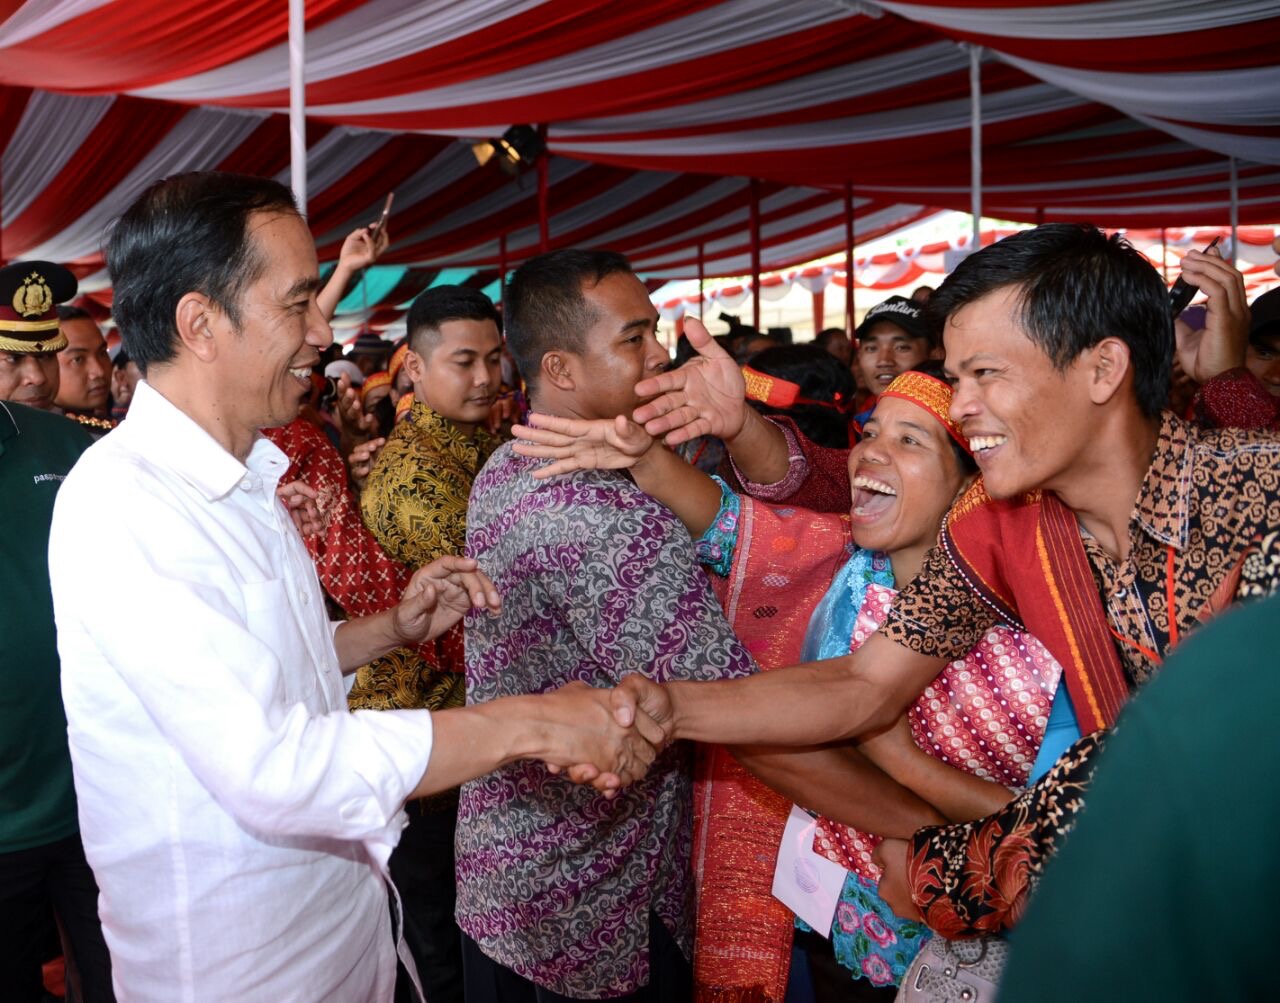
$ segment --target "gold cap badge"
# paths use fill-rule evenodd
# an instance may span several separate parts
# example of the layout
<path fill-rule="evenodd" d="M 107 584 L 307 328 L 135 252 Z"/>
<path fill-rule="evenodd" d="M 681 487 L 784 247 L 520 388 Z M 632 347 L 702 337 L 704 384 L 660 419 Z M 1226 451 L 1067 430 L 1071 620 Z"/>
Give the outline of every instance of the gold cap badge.
<path fill-rule="evenodd" d="M 53 294 L 48 284 L 40 272 L 32 272 L 16 290 L 12 301 L 14 310 L 24 317 L 39 316 L 48 312 L 53 306 Z"/>

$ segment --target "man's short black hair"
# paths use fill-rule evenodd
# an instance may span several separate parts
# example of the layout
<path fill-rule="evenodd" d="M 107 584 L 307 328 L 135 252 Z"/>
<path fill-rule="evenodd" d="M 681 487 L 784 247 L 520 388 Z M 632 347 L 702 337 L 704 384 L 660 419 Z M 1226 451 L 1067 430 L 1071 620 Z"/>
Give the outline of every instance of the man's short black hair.
<path fill-rule="evenodd" d="M 131 359 L 127 351 L 122 346 L 113 359 L 113 369 L 124 370 L 128 365 Z"/>
<path fill-rule="evenodd" d="M 67 321 L 81 319 L 86 319 L 93 320 L 92 315 L 88 311 L 81 307 L 64 304 L 56 306 L 56 310 L 59 321 Z"/>
<path fill-rule="evenodd" d="M 520 372 L 531 388 L 537 385 L 542 357 L 548 352 L 558 349 L 581 353 L 585 348 L 585 332 L 596 322 L 595 312 L 583 294 L 583 285 L 594 285 L 616 272 L 633 273 L 627 258 L 617 252 L 565 249 L 530 258 L 516 270 L 507 286 L 505 302 L 507 344 Z"/>
<path fill-rule="evenodd" d="M 492 301 L 481 291 L 457 285 L 442 285 L 425 290 L 412 303 L 406 322 L 410 349 L 425 359 L 440 341 L 440 326 L 454 320 L 492 321 L 499 326 L 498 313 Z"/>
<path fill-rule="evenodd" d="M 832 342 L 837 341 L 842 338 L 849 340 L 844 328 L 825 328 L 817 334 L 814 339 L 814 343 L 826 350 Z"/>
<path fill-rule="evenodd" d="M 1001 288 L 1019 288 L 1019 322 L 1026 335 L 1045 352 L 1060 371 L 1065 370 L 1081 353 L 1110 336 L 1122 340 L 1129 348 L 1137 401 L 1144 415 L 1157 416 L 1166 403 L 1170 392 L 1174 334 L 1167 289 L 1154 267 L 1120 235 L 1110 237 L 1090 224 L 1051 223 L 1011 235 L 964 259 L 931 297 L 925 309 L 938 328 L 959 309 Z"/>
<path fill-rule="evenodd" d="M 176 309 L 181 298 L 191 292 L 203 293 L 222 310 L 237 329 L 241 325 L 240 300 L 245 288 L 260 277 L 266 265 L 246 227 L 253 213 L 298 214 L 291 190 L 271 179 L 220 172 L 195 172 L 166 178 L 149 186 L 115 223 L 105 252 L 113 287 L 113 312 L 130 355 L 145 375 L 149 366 L 171 361 L 177 348 Z"/>

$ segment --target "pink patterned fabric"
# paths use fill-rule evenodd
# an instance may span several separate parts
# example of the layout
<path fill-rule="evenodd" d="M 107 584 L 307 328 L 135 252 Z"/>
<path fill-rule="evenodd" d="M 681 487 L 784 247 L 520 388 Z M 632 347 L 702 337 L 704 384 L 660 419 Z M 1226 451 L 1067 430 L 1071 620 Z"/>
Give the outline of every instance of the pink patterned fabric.
<path fill-rule="evenodd" d="M 1061 667 L 1035 637 L 1000 626 L 990 629 L 965 658 L 951 662 L 921 694 L 908 713 L 915 741 L 925 752 L 965 772 L 1014 787 L 1024 787 L 1044 735 L 1052 701 L 1061 673 Z M 870 857 L 880 838 L 824 818 L 819 821 L 815 842 L 816 851 L 875 884 L 881 873 Z M 892 589 L 873 584 L 869 586 L 851 638 L 850 651 L 857 650 L 885 621 L 896 594 Z"/>

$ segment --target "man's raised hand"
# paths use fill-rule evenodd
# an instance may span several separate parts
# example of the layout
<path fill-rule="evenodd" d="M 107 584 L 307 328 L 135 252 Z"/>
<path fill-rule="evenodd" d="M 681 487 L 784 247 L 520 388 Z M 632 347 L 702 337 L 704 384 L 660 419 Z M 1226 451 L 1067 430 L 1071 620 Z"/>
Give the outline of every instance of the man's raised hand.
<path fill-rule="evenodd" d="M 745 384 L 740 365 L 710 335 L 701 321 L 688 317 L 685 322 L 685 334 L 697 355 L 678 368 L 644 380 L 636 385 L 635 392 L 642 398 L 655 397 L 635 411 L 633 417 L 652 436 L 665 436 L 666 445 L 675 446 L 707 434 L 727 440 L 740 433 L 746 419 Z"/>
<path fill-rule="evenodd" d="M 350 272 L 357 271 L 374 263 L 390 244 L 389 232 L 385 226 L 375 230 L 372 224 L 356 229 L 345 238 L 339 254 L 339 264 Z"/>
<path fill-rule="evenodd" d="M 1177 357 L 1183 371 L 1197 383 L 1203 383 L 1224 372 L 1244 365 L 1247 345 L 1250 317 L 1243 275 L 1222 257 L 1216 247 L 1206 252 L 1191 250 L 1182 260 L 1182 273 L 1187 282 L 1203 291 L 1207 295 L 1205 329 L 1195 332 L 1182 320 L 1175 321 Z"/>

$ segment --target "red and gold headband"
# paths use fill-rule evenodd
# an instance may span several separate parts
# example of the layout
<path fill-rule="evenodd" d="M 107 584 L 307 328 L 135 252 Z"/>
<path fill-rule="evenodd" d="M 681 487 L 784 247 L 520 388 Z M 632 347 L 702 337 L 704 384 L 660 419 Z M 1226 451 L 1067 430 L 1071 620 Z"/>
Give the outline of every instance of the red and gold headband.
<path fill-rule="evenodd" d="M 388 373 L 393 384 L 405 362 L 409 349 L 407 341 L 398 347 L 392 355 L 388 367 Z"/>
<path fill-rule="evenodd" d="M 397 401 L 395 407 L 395 421 L 399 421 L 411 408 L 415 399 L 412 391 L 402 395 Z"/>
<path fill-rule="evenodd" d="M 851 403 L 837 393 L 834 401 L 822 401 L 801 396 L 799 384 L 758 371 L 748 366 L 743 366 L 742 371 L 745 384 L 745 395 L 747 399 L 756 401 L 781 409 L 786 409 L 796 405 L 805 405 L 823 407 L 842 412 L 848 411 Z"/>
<path fill-rule="evenodd" d="M 968 442 L 957 425 L 950 417 L 949 412 L 953 396 L 953 389 L 948 383 L 927 374 L 916 371 L 906 371 L 897 376 L 879 397 L 896 397 L 916 404 L 936 419 L 966 452 L 971 452 Z"/>
<path fill-rule="evenodd" d="M 361 402 L 365 401 L 370 393 L 375 389 L 382 387 L 390 387 L 392 384 L 392 379 L 388 372 L 384 371 L 380 371 L 369 375 L 360 388 Z"/>

